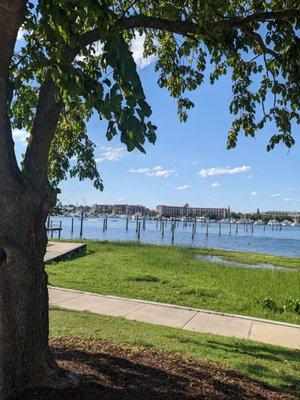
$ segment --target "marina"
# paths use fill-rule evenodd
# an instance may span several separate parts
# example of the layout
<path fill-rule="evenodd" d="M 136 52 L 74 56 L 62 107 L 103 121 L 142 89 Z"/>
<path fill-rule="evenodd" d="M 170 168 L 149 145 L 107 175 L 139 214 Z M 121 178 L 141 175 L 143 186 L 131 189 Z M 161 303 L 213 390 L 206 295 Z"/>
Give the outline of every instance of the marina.
<path fill-rule="evenodd" d="M 194 247 L 201 247 L 248 252 L 264 253 L 274 255 L 296 257 L 300 257 L 300 227 L 280 224 L 275 225 L 264 225 L 245 223 L 214 222 L 170 220 L 153 220 L 142 218 L 138 219 L 106 217 L 78 218 L 55 216 L 48 220 L 49 227 L 60 227 L 60 238 L 65 239 L 77 239 L 75 238 L 113 241 L 137 241 L 144 243 L 167 245 L 173 244 Z M 49 238 L 54 236 L 50 229 L 48 233 Z"/>

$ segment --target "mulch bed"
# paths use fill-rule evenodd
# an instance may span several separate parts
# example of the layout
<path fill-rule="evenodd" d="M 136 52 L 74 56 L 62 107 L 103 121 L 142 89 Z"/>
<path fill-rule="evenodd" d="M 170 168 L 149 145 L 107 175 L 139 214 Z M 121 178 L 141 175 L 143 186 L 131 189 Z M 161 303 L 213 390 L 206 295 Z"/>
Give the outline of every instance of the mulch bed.
<path fill-rule="evenodd" d="M 260 383 L 250 379 L 237 372 L 192 359 L 146 349 L 141 351 L 130 347 L 122 347 L 114 344 L 78 339 L 62 339 L 52 341 L 51 346 L 55 356 L 61 366 L 79 377 L 80 381 L 80 386 L 74 389 L 62 390 L 54 390 L 38 389 L 29 391 L 18 396 L 16 400 L 144 400 L 226 400 L 242 399 L 253 400 L 272 400 L 295 399 L 295 397 L 274 391 Z"/>

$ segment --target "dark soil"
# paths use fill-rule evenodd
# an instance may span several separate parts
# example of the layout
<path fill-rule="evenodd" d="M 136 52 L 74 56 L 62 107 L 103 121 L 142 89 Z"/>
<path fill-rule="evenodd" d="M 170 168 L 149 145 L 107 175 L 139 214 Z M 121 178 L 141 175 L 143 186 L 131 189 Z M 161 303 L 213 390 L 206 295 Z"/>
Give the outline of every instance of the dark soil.
<path fill-rule="evenodd" d="M 296 398 L 285 393 L 277 392 L 256 381 L 250 379 L 237 372 L 223 368 L 219 366 L 167 353 L 150 350 L 140 350 L 128 347 L 124 348 L 114 344 L 77 339 L 62 339 L 52 341 L 51 345 L 55 356 L 61 367 L 77 375 L 80 381 L 80 387 L 67 390 L 53 390 L 39 389 L 28 391 L 14 398 L 14 400 L 148 400 L 233 400 L 237 399 L 258 400 L 271 400 L 294 399 Z"/>

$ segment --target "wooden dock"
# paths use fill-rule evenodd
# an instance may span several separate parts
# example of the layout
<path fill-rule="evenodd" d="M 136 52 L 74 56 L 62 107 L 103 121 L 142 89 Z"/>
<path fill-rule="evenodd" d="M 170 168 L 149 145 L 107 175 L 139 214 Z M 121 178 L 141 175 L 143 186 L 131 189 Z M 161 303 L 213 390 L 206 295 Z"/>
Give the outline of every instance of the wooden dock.
<path fill-rule="evenodd" d="M 45 253 L 44 261 L 47 263 L 56 262 L 72 258 L 72 257 L 83 254 L 86 252 L 86 244 L 82 243 L 77 243 L 57 242 L 49 242 L 47 248 L 46 255 Z"/>

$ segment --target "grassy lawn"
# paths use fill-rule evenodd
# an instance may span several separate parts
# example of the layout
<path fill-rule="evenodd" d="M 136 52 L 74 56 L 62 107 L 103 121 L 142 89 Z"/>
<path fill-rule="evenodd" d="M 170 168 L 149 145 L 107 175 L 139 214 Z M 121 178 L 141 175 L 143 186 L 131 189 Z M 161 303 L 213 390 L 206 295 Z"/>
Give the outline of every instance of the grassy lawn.
<path fill-rule="evenodd" d="M 160 350 L 191 357 L 200 360 L 218 364 L 242 373 L 249 377 L 282 391 L 294 394 L 299 393 L 300 372 L 300 352 L 239 339 L 221 337 L 214 335 L 193 333 L 177 329 L 129 321 L 120 318 L 106 317 L 88 313 L 67 311 L 62 309 L 52 309 L 50 313 L 50 333 L 52 339 L 65 337 L 72 338 L 93 339 L 110 342 L 129 347 L 131 352 L 139 352 L 144 349 Z"/>
<path fill-rule="evenodd" d="M 73 260 L 47 265 L 50 285 L 98 293 L 163 302 L 219 311 L 266 318 L 294 323 L 300 323 L 299 310 L 279 310 L 286 303 L 288 298 L 294 303 L 300 298 L 300 270 L 290 271 L 276 271 L 247 269 L 228 266 L 221 266 L 207 261 L 195 259 L 195 254 L 211 254 L 220 255 L 230 260 L 247 263 L 267 263 L 284 267 L 295 268 L 300 266 L 300 259 L 277 257 L 256 254 L 240 253 L 219 250 L 195 249 L 172 246 L 141 245 L 133 243 L 99 242 L 88 241 L 87 255 Z M 270 297 L 271 301 L 265 302 L 266 298 Z"/>

